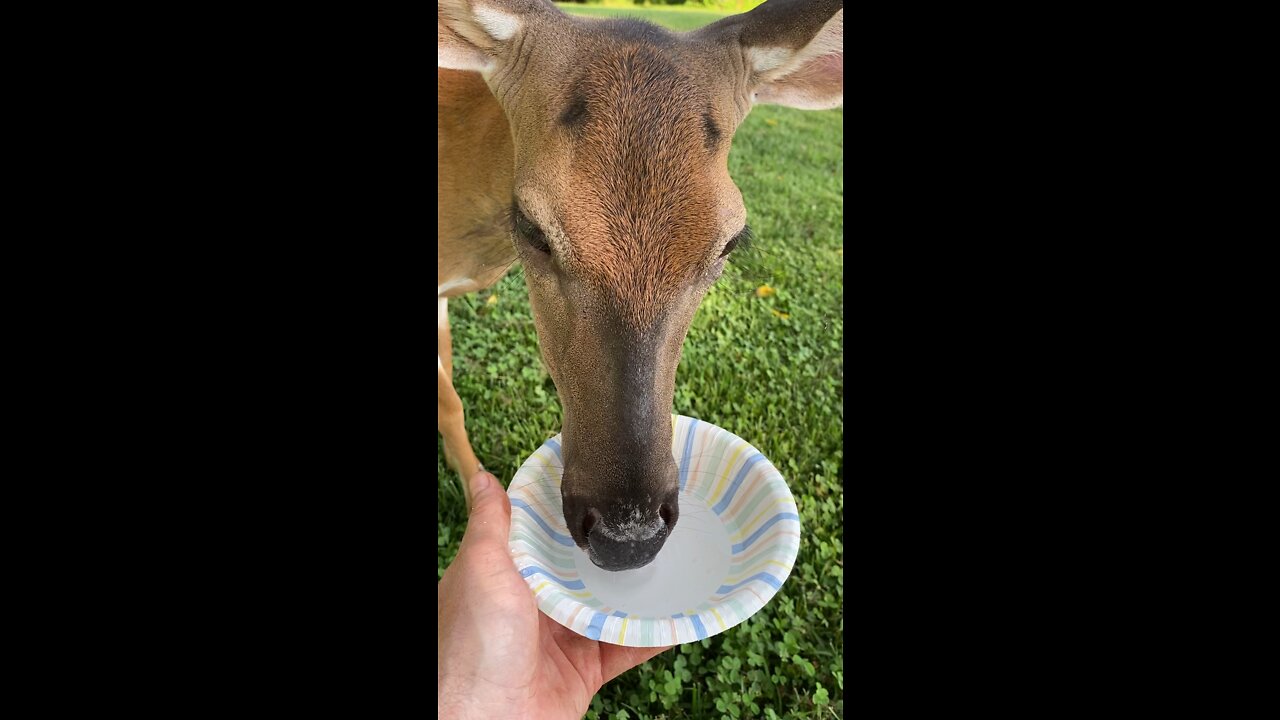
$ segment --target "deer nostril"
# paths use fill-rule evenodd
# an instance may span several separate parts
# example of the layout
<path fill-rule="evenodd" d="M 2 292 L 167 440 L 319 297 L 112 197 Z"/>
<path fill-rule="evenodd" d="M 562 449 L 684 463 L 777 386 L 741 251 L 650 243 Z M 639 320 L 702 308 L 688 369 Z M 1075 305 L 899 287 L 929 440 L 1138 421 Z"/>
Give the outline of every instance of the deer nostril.
<path fill-rule="evenodd" d="M 668 503 L 664 503 L 660 506 L 659 515 L 669 529 L 673 523 L 673 513 L 671 508 Z"/>
<path fill-rule="evenodd" d="M 582 532 L 584 538 L 589 537 L 590 532 L 601 517 L 600 513 L 595 508 L 589 508 L 586 515 L 583 520 Z"/>

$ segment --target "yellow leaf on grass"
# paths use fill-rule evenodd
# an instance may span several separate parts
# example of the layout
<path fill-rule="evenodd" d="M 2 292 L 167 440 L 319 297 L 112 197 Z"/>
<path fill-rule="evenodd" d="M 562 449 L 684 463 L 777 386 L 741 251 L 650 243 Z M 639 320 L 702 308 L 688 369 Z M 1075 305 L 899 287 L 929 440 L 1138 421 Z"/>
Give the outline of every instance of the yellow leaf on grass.
<path fill-rule="evenodd" d="M 490 295 L 486 301 L 486 305 L 495 305 L 498 301 L 498 297 L 495 293 L 494 295 Z"/>
<path fill-rule="evenodd" d="M 764 121 L 769 125 L 771 126 L 775 126 L 779 125 L 778 120 L 772 118 L 768 118 Z"/>
<path fill-rule="evenodd" d="M 774 316 L 783 319 L 789 319 L 790 315 L 788 313 L 784 313 L 775 309 L 771 311 Z"/>
<path fill-rule="evenodd" d="M 775 290 L 767 285 L 762 285 L 756 289 L 755 293 L 757 297 L 763 298 L 775 295 Z"/>

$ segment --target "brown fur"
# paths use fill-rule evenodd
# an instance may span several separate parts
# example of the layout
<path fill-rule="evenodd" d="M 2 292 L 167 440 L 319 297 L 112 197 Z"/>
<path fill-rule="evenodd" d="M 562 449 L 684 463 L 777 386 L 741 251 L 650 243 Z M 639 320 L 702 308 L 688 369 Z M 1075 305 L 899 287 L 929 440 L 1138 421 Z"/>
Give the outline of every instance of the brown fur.
<path fill-rule="evenodd" d="M 515 257 L 508 221 L 513 171 L 513 154 L 509 122 L 478 73 L 438 69 L 438 182 L 437 237 L 443 239 L 438 244 L 438 286 L 458 277 L 471 278 L 476 283 L 447 292 L 445 296 L 457 296 L 492 285 L 508 270 Z"/>
<path fill-rule="evenodd" d="M 781 65 L 766 78 L 755 72 L 747 35 L 771 57 L 805 45 L 842 21 L 840 0 L 769 0 L 769 11 L 735 16 L 693 33 L 675 34 L 644 23 L 569 18 L 540 0 L 439 0 L 441 63 L 476 71 L 438 71 L 439 285 L 465 277 L 475 281 L 444 295 L 473 291 L 495 282 L 513 260 L 522 260 L 543 358 L 556 384 L 564 410 L 562 491 L 565 517 L 575 541 L 588 546 L 583 518 L 594 516 L 607 525 L 625 516 L 669 517 L 667 530 L 674 526 L 678 485 L 671 451 L 671 405 L 682 343 L 696 308 L 723 268 L 722 248 L 745 224 L 745 207 L 727 169 L 729 139 L 761 91 L 798 68 Z M 452 388 L 446 323 L 437 335 L 441 350 L 439 424 L 450 462 L 466 477 L 479 466 L 465 437 L 461 407 Z M 551 252 L 541 252 L 512 232 L 509 213 L 514 204 L 543 231 Z M 814 105 L 832 102 L 829 73 L 812 79 Z"/>
<path fill-rule="evenodd" d="M 563 226 L 568 237 L 579 238 L 573 247 L 583 270 L 596 286 L 607 289 L 616 299 L 624 319 L 634 327 L 649 326 L 676 289 L 686 284 L 723 238 L 716 219 L 717 189 L 713 171 L 717 156 L 708 151 L 698 91 L 684 70 L 649 46 L 625 45 L 588 67 L 579 88 L 586 102 L 586 121 L 574 149 L 570 170 L 581 192 L 565 201 Z"/>

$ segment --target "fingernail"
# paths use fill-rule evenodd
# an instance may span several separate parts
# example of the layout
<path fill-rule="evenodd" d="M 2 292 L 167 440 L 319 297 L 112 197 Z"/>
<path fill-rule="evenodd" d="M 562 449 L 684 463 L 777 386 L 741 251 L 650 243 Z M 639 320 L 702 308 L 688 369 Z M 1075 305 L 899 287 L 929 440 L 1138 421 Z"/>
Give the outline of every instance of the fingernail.
<path fill-rule="evenodd" d="M 487 488 L 492 480 L 496 480 L 493 476 L 483 471 L 476 474 L 471 481 L 471 485 L 472 495 L 474 496 Z"/>

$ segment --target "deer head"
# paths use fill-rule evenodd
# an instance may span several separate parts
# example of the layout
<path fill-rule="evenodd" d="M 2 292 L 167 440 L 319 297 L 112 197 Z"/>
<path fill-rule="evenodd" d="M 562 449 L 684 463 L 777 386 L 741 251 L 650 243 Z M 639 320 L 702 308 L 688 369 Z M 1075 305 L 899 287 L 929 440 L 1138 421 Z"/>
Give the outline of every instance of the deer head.
<path fill-rule="evenodd" d="M 524 269 L 543 358 L 555 382 L 564 408 L 562 506 L 571 536 L 597 565 L 613 571 L 643 566 L 655 557 L 679 518 L 677 471 L 671 451 L 673 385 L 683 342 L 693 314 L 746 230 L 746 209 L 726 166 L 732 135 L 754 104 L 771 103 L 809 109 L 833 108 L 843 103 L 842 0 L 771 0 L 749 13 L 729 17 L 691 33 L 674 33 L 639 21 L 572 18 L 542 0 L 438 0 L 439 66 L 479 72 L 506 114 L 514 142 L 511 236 Z"/>

